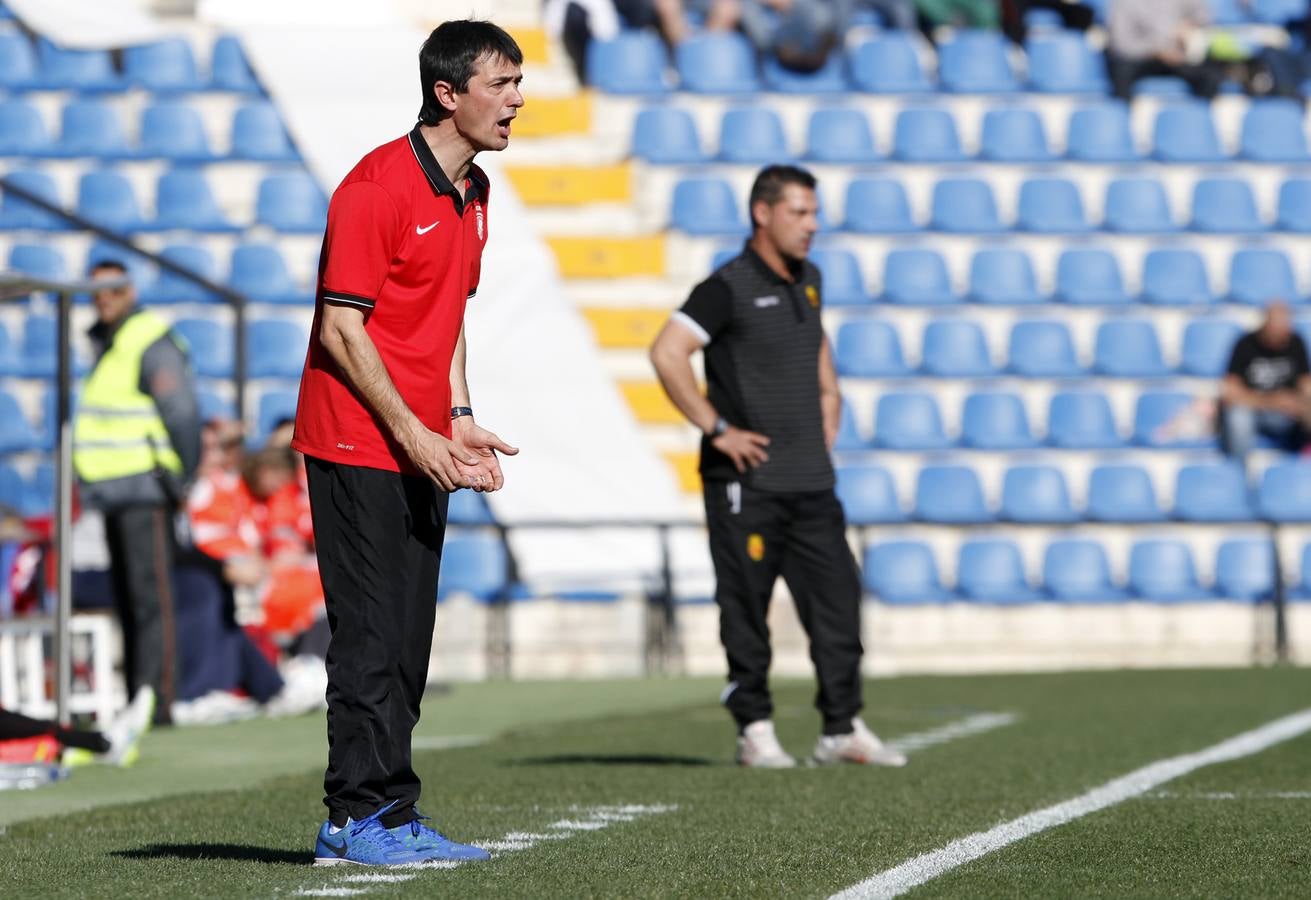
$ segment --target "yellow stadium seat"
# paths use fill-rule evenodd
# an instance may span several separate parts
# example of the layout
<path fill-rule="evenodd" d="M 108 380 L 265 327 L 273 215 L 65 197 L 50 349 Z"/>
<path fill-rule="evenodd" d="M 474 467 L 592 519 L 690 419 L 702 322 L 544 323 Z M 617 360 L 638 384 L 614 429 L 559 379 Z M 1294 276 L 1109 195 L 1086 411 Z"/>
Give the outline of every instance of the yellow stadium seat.
<path fill-rule="evenodd" d="M 580 93 L 572 96 L 556 97 L 534 97 L 519 110 L 512 129 L 514 135 L 520 137 L 546 137 L 590 133 L 592 126 L 592 104 L 590 94 Z"/>
<path fill-rule="evenodd" d="M 517 26 L 509 29 L 513 37 L 520 48 L 523 54 L 525 64 L 531 64 L 544 65 L 550 63 L 550 44 L 544 29 L 525 26 Z"/>
<path fill-rule="evenodd" d="M 656 425 L 676 425 L 684 423 L 685 419 L 668 398 L 661 385 L 656 380 L 639 382 L 620 382 L 621 390 L 639 422 Z"/>
<path fill-rule="evenodd" d="M 546 239 L 556 256 L 561 275 L 566 278 L 616 278 L 636 276 L 663 276 L 665 272 L 665 236 L 657 235 L 636 237 L 558 237 Z"/>
<path fill-rule="evenodd" d="M 699 451 L 666 451 L 663 455 L 674 470 L 681 489 L 686 493 L 699 494 L 703 488 L 699 472 Z"/>
<path fill-rule="evenodd" d="M 670 316 L 666 310 L 642 308 L 634 309 L 589 308 L 582 311 L 594 330 L 598 345 L 605 349 L 647 349 Z"/>
<path fill-rule="evenodd" d="M 530 166 L 507 167 L 506 172 L 523 202 L 529 205 L 582 205 L 596 203 L 630 203 L 632 199 L 630 166 L 625 163 L 608 166 Z"/>

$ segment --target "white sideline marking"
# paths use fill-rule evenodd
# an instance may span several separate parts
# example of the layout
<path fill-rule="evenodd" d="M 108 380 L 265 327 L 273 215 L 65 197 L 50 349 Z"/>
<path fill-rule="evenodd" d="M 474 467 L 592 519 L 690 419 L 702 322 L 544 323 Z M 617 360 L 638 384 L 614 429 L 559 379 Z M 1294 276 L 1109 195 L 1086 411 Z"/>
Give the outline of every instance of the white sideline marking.
<path fill-rule="evenodd" d="M 454 749 L 477 746 L 488 742 L 489 738 L 483 735 L 455 735 L 453 736 L 433 736 L 412 738 L 411 745 L 413 750 L 433 750 Z"/>
<path fill-rule="evenodd" d="M 340 880 L 349 883 L 400 883 L 412 880 L 417 876 L 409 874 L 396 874 L 370 873 L 347 876 Z"/>
<path fill-rule="evenodd" d="M 1025 815 L 987 830 L 958 839 L 939 849 L 912 858 L 834 895 L 830 900 L 870 900 L 874 898 L 892 898 L 965 864 L 1034 834 L 1066 823 L 1146 793 L 1163 784 L 1200 768 L 1249 756 L 1311 731 L 1311 708 L 1276 720 L 1200 751 L 1157 761 L 1104 784 L 1070 800 Z"/>
<path fill-rule="evenodd" d="M 979 713 L 934 729 L 902 736 L 886 742 L 887 746 L 907 754 L 923 749 L 1011 725 L 1018 720 L 1018 716 L 1012 713 Z"/>
<path fill-rule="evenodd" d="M 1214 792 L 1194 793 L 1159 791 L 1148 795 L 1153 799 L 1205 800 L 1213 801 L 1230 800 L 1264 800 L 1269 799 L 1292 800 L 1304 800 L 1311 799 L 1311 791 L 1288 791 L 1241 793 L 1233 792 Z"/>
<path fill-rule="evenodd" d="M 326 886 L 312 889 L 301 889 L 294 892 L 295 896 L 329 897 L 340 897 L 358 895 L 366 892 L 365 890 L 348 888 L 337 888 Z"/>

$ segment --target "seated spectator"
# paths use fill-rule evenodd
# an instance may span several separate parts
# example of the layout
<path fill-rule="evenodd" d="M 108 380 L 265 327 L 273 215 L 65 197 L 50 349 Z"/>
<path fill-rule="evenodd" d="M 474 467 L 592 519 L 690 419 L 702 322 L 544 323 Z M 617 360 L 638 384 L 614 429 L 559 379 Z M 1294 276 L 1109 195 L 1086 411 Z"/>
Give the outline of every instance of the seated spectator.
<path fill-rule="evenodd" d="M 1142 0 L 1112 0 L 1108 20 L 1107 65 L 1114 95 L 1123 100 L 1130 99 L 1134 82 L 1143 78 L 1155 76 L 1174 76 L 1187 81 L 1194 95 L 1210 99 L 1217 93 L 1223 76 L 1223 67 L 1208 60 L 1205 30 L 1210 14 L 1206 0 L 1159 0 L 1149 3 Z"/>
<path fill-rule="evenodd" d="M 997 0 L 915 0 L 915 4 L 926 34 L 931 35 L 933 28 L 942 27 L 995 30 L 1001 26 L 1001 11 Z"/>
<path fill-rule="evenodd" d="M 1233 349 L 1228 369 L 1221 386 L 1222 436 L 1226 452 L 1245 464 L 1259 434 L 1272 439 L 1283 449 L 1296 452 L 1305 443 L 1307 422 L 1311 419 L 1311 371 L 1305 344 L 1293 328 L 1289 307 L 1284 302 L 1275 302 L 1268 307 L 1264 321 L 1258 329 L 1241 337 Z"/>
<path fill-rule="evenodd" d="M 1026 14 L 1031 10 L 1040 9 L 1053 11 L 1059 15 L 1062 21 L 1062 28 L 1069 30 L 1087 31 L 1093 24 L 1095 16 L 1093 9 L 1087 4 L 1076 0 L 1001 0 L 1000 5 L 1002 24 L 1002 29 L 1009 39 L 1022 46 L 1027 37 Z"/>
<path fill-rule="evenodd" d="M 155 693 L 149 686 L 143 686 L 132 701 L 103 731 L 69 728 L 53 721 L 39 720 L 0 707 L 0 783 L 4 780 L 3 770 L 6 765 L 40 764 L 74 766 L 94 761 L 127 768 L 135 763 L 139 755 L 139 741 L 150 727 L 155 705 Z"/>
<path fill-rule="evenodd" d="M 854 0 L 709 0 L 698 7 L 705 15 L 705 28 L 710 31 L 740 29 L 761 54 L 773 54 L 785 68 L 801 72 L 812 72 L 823 66 L 830 52 L 839 45 L 848 25 Z"/>

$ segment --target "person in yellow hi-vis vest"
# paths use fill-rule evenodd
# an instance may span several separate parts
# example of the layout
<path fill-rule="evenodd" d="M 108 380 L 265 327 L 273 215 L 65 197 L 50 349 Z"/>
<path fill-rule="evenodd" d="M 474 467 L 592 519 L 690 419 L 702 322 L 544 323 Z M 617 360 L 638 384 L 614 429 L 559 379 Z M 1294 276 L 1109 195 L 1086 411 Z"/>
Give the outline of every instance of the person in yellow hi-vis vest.
<path fill-rule="evenodd" d="M 171 576 L 177 543 L 173 524 L 199 460 L 202 423 L 186 346 L 154 312 L 138 307 L 135 287 L 130 284 L 96 291 L 93 297 L 98 322 L 88 332 L 96 351 L 96 364 L 83 386 L 74 421 L 73 461 L 83 505 L 100 510 L 104 516 L 116 607 L 124 634 L 126 679 L 130 698 L 142 687 L 152 687 L 158 700 L 154 722 L 169 725 L 174 692 L 176 640 Z M 123 263 L 102 260 L 91 269 L 91 278 L 120 278 L 127 274 Z"/>

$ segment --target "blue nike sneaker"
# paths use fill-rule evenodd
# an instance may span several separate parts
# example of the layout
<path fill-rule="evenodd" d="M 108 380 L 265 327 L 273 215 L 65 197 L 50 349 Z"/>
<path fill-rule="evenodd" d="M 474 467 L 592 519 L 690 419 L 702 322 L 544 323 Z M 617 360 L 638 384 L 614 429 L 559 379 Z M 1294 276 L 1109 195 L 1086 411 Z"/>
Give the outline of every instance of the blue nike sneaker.
<path fill-rule="evenodd" d="M 430 818 L 419 814 L 419 818 L 405 824 L 389 829 L 389 833 L 405 849 L 419 855 L 426 861 L 453 861 L 457 862 L 486 860 L 490 859 L 490 854 L 481 848 L 453 841 L 422 822 Z"/>
<path fill-rule="evenodd" d="M 314 866 L 326 866 L 344 864 L 379 866 L 417 865 L 425 862 L 429 857 L 408 848 L 393 833 L 382 826 L 379 819 L 393 804 L 388 805 L 360 821 L 348 820 L 346 826 L 334 832 L 330 821 L 325 821 L 317 835 Z"/>

